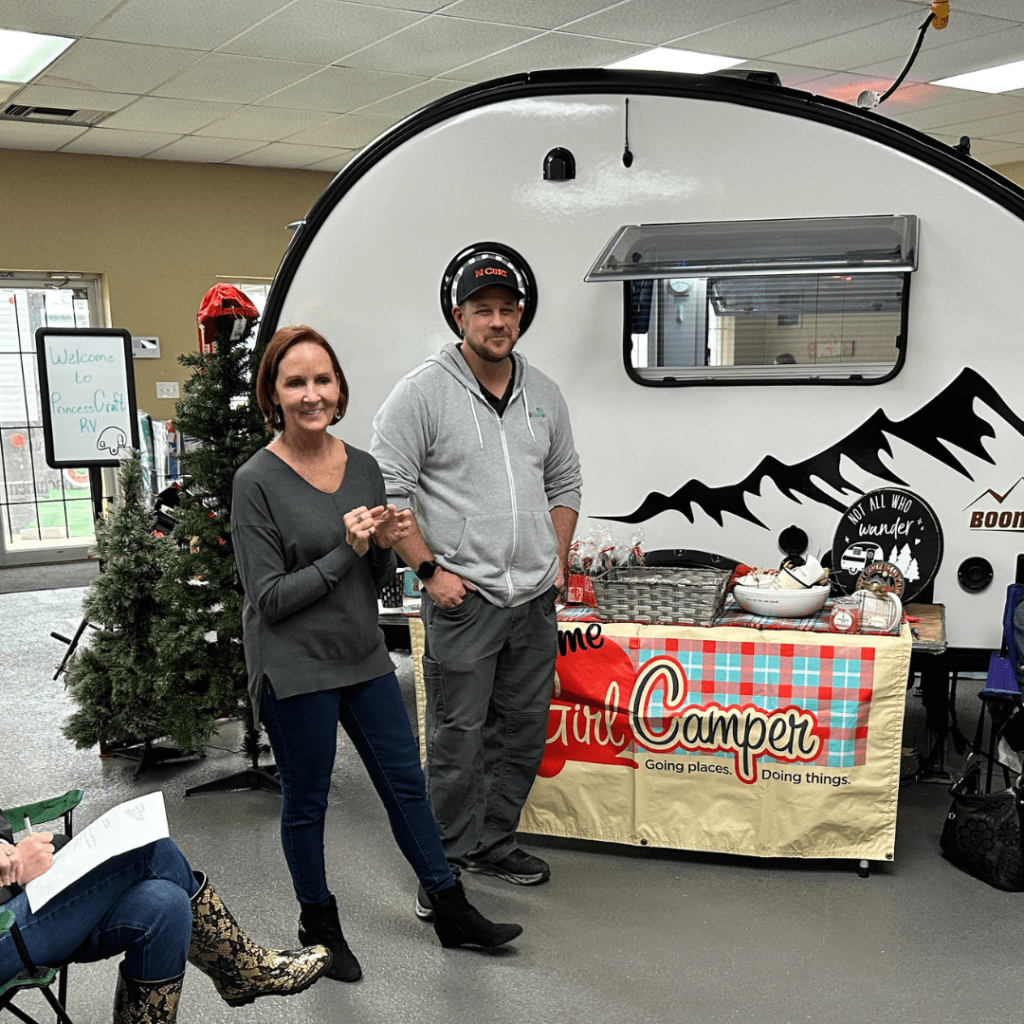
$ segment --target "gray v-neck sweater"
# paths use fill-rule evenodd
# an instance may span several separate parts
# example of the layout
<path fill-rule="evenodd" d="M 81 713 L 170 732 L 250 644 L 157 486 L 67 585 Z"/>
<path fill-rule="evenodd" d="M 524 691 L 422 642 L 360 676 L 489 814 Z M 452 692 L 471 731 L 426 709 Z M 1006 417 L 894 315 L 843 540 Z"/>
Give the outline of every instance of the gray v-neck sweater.
<path fill-rule="evenodd" d="M 371 544 L 367 555 L 360 558 L 346 541 L 343 514 L 361 505 L 372 507 L 386 503 L 383 479 L 374 458 L 362 450 L 347 445 L 348 459 L 341 485 L 332 495 L 316 489 L 274 453 L 262 448 L 235 473 L 231 517 L 234 554 L 245 596 L 243 608 L 243 641 L 254 715 L 258 722 L 263 678 L 268 677 L 278 698 L 359 684 L 394 670 L 378 622 L 377 592 L 394 577 L 397 562 L 394 553 Z"/>

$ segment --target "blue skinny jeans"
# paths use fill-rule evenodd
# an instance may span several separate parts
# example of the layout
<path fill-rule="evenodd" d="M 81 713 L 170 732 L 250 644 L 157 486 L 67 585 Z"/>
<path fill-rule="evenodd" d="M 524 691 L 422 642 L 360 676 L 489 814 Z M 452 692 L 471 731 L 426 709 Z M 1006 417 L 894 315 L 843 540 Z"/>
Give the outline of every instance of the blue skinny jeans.
<path fill-rule="evenodd" d="M 0 908 L 13 912 L 27 951 L 37 966 L 59 966 L 69 962 L 93 962 L 125 953 L 125 973 L 139 981 L 161 981 L 183 973 L 190 943 L 192 918 L 190 898 L 199 888 L 186 859 L 170 839 L 163 839 L 106 861 L 50 900 L 34 914 L 29 908 L 27 894 L 21 893 Z M 0 935 L 0 981 L 7 981 L 24 967 L 10 932 Z"/>
<path fill-rule="evenodd" d="M 358 685 L 277 699 L 269 682 L 265 680 L 260 711 L 276 758 L 283 794 L 281 825 L 282 845 L 299 903 L 326 906 L 331 902 L 324 861 L 324 826 L 335 756 L 339 721 L 352 741 L 387 812 L 394 837 L 427 893 L 435 893 L 454 884 L 425 791 L 424 779 L 405 706 L 394 672 Z"/>

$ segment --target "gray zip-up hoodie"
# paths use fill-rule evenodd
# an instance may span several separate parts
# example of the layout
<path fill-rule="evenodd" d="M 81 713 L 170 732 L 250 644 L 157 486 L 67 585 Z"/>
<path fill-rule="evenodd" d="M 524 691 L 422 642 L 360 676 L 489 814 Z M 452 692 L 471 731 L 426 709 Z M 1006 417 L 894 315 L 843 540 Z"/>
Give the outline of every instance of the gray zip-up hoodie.
<path fill-rule="evenodd" d="M 383 472 L 388 501 L 400 508 L 412 508 L 423 536 L 440 565 L 464 578 L 494 604 L 504 607 L 521 605 L 549 589 L 557 575 L 557 541 L 549 511 L 559 505 L 579 511 L 582 478 L 566 406 L 557 385 L 515 351 L 515 388 L 502 418 L 481 393 L 481 386 L 453 342 L 401 379 L 375 417 L 371 452 Z"/>

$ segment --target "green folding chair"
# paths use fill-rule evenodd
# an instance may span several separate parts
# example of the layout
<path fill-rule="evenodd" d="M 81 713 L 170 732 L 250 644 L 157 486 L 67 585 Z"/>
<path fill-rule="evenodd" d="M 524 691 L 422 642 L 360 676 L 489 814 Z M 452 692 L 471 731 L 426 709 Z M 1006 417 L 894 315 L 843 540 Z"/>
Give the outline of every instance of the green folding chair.
<path fill-rule="evenodd" d="M 14 1005 L 14 998 L 27 989 L 39 989 L 62 1024 L 73 1024 L 65 1009 L 67 994 L 67 964 L 56 967 L 36 966 L 32 960 L 25 946 L 13 914 L 5 909 L 0 914 L 0 936 L 9 932 L 25 967 L 16 976 L 0 984 L 0 1011 L 7 1010 L 26 1024 L 40 1024 L 22 1009 Z M 16 833 L 25 830 L 27 822 L 33 826 L 63 819 L 63 832 L 70 838 L 73 833 L 73 812 L 83 798 L 82 790 L 70 790 L 62 796 L 4 810 L 4 814 Z M 58 982 L 58 995 L 54 995 L 52 987 L 55 978 Z"/>

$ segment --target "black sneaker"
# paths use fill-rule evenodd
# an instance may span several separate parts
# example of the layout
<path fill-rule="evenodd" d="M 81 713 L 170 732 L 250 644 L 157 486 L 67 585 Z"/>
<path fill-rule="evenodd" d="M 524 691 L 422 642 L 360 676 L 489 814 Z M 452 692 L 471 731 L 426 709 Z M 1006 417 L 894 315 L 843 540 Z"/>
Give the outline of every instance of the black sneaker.
<path fill-rule="evenodd" d="M 546 862 L 517 848 L 500 860 L 494 861 L 470 860 L 467 865 L 468 871 L 495 876 L 514 884 L 527 886 L 541 884 L 550 877 L 550 867 Z"/>
<path fill-rule="evenodd" d="M 414 911 L 416 916 L 421 920 L 427 922 L 433 921 L 434 917 L 434 910 L 422 885 L 418 887 L 416 900 L 414 904 Z"/>

